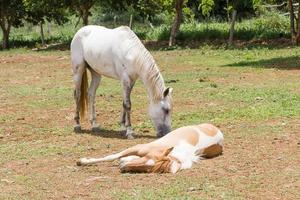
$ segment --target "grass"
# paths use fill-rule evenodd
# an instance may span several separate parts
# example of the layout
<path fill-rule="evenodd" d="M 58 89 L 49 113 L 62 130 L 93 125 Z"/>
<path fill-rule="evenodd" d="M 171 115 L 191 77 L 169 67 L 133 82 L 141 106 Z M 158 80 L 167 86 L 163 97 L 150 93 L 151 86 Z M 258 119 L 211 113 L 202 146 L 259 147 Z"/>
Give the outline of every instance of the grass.
<path fill-rule="evenodd" d="M 155 187 L 151 188 L 143 187 L 138 187 L 134 189 L 130 192 L 126 191 L 115 191 L 115 199 L 149 199 L 147 200 L 156 199 L 199 199 L 199 193 L 205 194 L 206 198 L 203 199 L 243 199 L 239 193 L 226 188 L 226 182 L 228 185 L 229 181 L 222 177 L 219 181 L 211 182 L 206 179 L 208 177 L 204 177 L 196 180 L 192 178 L 181 178 L 175 181 L 174 185 L 168 185 L 158 189 Z"/>
<path fill-rule="evenodd" d="M 86 134 L 76 134 L 72 131 L 74 104 L 72 94 L 73 86 L 70 68 L 69 51 L 42 51 L 36 52 L 22 49 L 0 52 L 1 59 L 0 78 L 2 85 L 0 89 L 0 199 L 63 199 L 87 199 L 91 198 L 112 199 L 296 199 L 299 195 L 299 154 L 300 90 L 298 57 L 300 53 L 300 47 L 284 48 L 257 47 L 236 49 L 217 48 L 210 46 L 204 46 L 193 50 L 155 51 L 151 52 L 158 62 L 167 85 L 173 87 L 174 110 L 172 116 L 173 128 L 204 122 L 210 122 L 220 127 L 225 136 L 225 144 L 224 155 L 214 159 L 203 161 L 189 170 L 182 171 L 175 176 L 170 174 L 119 174 L 116 162 L 81 168 L 74 164 L 79 157 L 105 155 L 118 151 L 134 144 L 152 141 L 155 134 L 152 123 L 147 116 L 147 93 L 139 80 L 133 90 L 132 99 L 132 123 L 137 136 L 136 140 L 125 140 L 120 136 L 118 123 L 122 99 L 120 82 L 104 77 L 98 90 L 96 100 L 97 118 L 103 129 L 100 135 L 92 135 L 87 120 L 82 123 Z"/>

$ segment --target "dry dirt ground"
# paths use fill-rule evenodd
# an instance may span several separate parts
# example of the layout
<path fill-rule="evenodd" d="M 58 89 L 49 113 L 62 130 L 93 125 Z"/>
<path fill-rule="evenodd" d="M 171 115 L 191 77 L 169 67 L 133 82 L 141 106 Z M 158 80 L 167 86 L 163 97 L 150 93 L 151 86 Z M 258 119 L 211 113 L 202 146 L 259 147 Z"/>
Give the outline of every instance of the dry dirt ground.
<path fill-rule="evenodd" d="M 147 117 L 147 98 L 144 87 L 138 82 L 133 92 L 133 124 L 136 134 L 136 140 L 125 140 L 120 133 L 118 123 L 121 105 L 121 93 L 120 84 L 114 80 L 104 78 L 97 95 L 97 118 L 103 129 L 99 134 L 91 134 L 87 120 L 83 124 L 85 131 L 81 134 L 75 134 L 72 127 L 74 106 L 72 94 L 73 85 L 68 51 L 44 52 L 35 52 L 24 50 L 17 50 L 0 53 L 0 199 L 300 199 L 300 141 L 299 137 L 300 123 L 300 70 L 299 65 L 288 63 L 292 67 L 285 69 L 271 63 L 265 64 L 260 56 L 269 55 L 275 57 L 283 52 L 249 51 L 247 55 L 241 51 L 209 50 L 185 50 L 158 52 L 152 53 L 160 65 L 165 81 L 174 88 L 173 128 L 203 122 L 213 122 L 224 132 L 225 138 L 224 154 L 218 158 L 202 161 L 190 170 L 182 171 L 175 175 L 169 174 L 119 174 L 117 162 L 87 167 L 79 167 L 75 164 L 77 159 L 84 156 L 106 155 L 139 143 L 149 142 L 155 139 L 155 133 L 151 123 Z M 274 62 L 285 66 L 286 59 Z M 250 59 L 249 64 L 241 62 Z"/>

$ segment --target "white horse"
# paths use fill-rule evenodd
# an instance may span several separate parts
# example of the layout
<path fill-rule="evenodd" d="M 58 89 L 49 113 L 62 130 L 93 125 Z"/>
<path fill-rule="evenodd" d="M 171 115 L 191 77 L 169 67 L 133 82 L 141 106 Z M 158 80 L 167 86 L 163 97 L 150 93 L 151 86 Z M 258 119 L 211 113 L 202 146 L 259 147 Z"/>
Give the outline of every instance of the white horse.
<path fill-rule="evenodd" d="M 121 115 L 121 126 L 126 128 L 126 135 L 129 139 L 133 138 L 130 119 L 131 105 L 130 94 L 136 80 L 140 78 L 147 90 L 149 101 L 149 115 L 153 122 L 157 132 L 157 136 L 160 137 L 171 131 L 171 120 L 172 100 L 171 98 L 172 88 L 166 88 L 164 82 L 163 78 L 159 71 L 154 59 L 131 29 L 129 27 L 123 26 L 114 29 L 110 29 L 99 26 L 85 26 L 76 33 L 71 43 L 71 57 L 73 73 L 73 77 L 75 85 L 74 96 L 76 104 L 76 111 L 74 119 L 76 123 L 74 130 L 76 132 L 81 132 L 80 117 L 83 118 L 87 107 L 89 111 L 89 119 L 92 127 L 92 131 L 100 131 L 96 121 L 95 106 L 95 93 L 100 83 L 101 75 L 120 80 L 123 88 L 123 107 Z M 92 79 L 89 88 L 88 87 L 86 68 L 90 70 Z"/>

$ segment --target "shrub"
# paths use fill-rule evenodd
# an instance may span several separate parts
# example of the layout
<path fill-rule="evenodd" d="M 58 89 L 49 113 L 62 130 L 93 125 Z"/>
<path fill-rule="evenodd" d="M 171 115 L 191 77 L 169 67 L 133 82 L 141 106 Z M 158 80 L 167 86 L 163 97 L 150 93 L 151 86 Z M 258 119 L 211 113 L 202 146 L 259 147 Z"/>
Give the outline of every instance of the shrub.
<path fill-rule="evenodd" d="M 242 21 L 236 23 L 234 37 L 234 39 L 244 40 L 261 39 L 289 38 L 289 18 L 280 14 L 275 12 L 268 12 L 258 17 Z M 191 21 L 191 22 L 182 24 L 179 32 L 177 36 L 177 40 L 182 41 L 200 41 L 223 40 L 228 39 L 229 33 L 229 24 L 226 22 L 222 22 L 214 20 L 210 20 L 212 21 L 200 22 Z M 151 29 L 149 22 L 145 23 L 142 23 L 138 20 L 134 22 L 133 29 L 140 39 L 151 41 L 165 41 L 169 39 L 171 26 L 169 23 L 156 26 Z M 39 27 L 26 24 L 26 26 L 17 29 L 13 29 L 10 38 L 12 47 L 16 47 L 25 46 L 32 47 L 41 42 L 40 38 Z M 73 36 L 79 27 L 75 28 L 74 24 L 75 24 L 78 18 L 73 18 L 70 22 L 62 26 L 55 25 L 51 24 L 51 34 L 47 34 L 45 25 L 45 38 L 47 43 L 57 42 L 66 43 L 70 43 Z M 107 13 L 100 21 L 99 15 L 92 20 L 98 24 L 112 28 L 116 26 L 112 21 L 109 21 L 113 15 Z M 127 25 L 127 22 L 125 22 L 117 25 Z M 164 14 L 160 14 L 157 18 L 164 16 Z M 128 17 L 128 13 L 122 15 Z"/>

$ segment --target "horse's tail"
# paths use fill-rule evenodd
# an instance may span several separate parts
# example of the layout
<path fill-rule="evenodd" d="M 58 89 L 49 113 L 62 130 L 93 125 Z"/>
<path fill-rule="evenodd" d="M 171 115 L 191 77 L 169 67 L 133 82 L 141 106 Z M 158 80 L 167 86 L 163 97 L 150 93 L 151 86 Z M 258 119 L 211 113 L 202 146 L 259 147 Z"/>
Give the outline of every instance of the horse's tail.
<path fill-rule="evenodd" d="M 81 85 L 81 89 L 80 104 L 80 116 L 82 120 L 85 116 L 86 112 L 88 108 L 88 79 L 86 67 L 85 67 L 82 77 Z"/>

